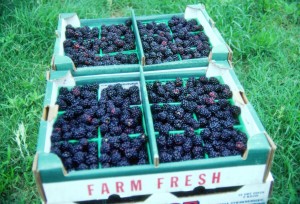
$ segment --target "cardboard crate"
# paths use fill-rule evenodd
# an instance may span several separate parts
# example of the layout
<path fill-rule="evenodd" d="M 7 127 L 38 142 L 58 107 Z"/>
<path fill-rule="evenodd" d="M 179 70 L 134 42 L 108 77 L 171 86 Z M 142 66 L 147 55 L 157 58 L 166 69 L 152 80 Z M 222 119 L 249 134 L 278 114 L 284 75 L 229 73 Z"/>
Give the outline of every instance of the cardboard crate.
<path fill-rule="evenodd" d="M 44 103 L 44 112 L 40 125 L 37 152 L 33 166 L 33 170 L 40 194 L 45 202 L 69 202 L 105 199 L 114 194 L 124 197 L 139 196 L 167 192 L 190 191 L 199 186 L 209 189 L 264 183 L 269 174 L 275 150 L 275 146 L 272 140 L 267 134 L 251 104 L 246 99 L 243 88 L 239 82 L 234 72 L 226 62 L 211 62 L 208 66 L 183 69 L 174 69 L 167 72 L 161 71 L 144 72 L 140 66 L 140 72 L 116 74 L 106 74 L 90 76 L 72 77 L 71 72 L 61 78 L 47 82 L 47 88 Z M 148 145 L 150 164 L 144 165 L 88 170 L 66 172 L 59 157 L 50 152 L 50 138 L 53 124 L 58 113 L 58 108 L 55 103 L 59 87 L 70 87 L 90 83 L 126 83 L 139 80 L 142 101 L 141 105 L 145 120 L 145 133 L 149 139 Z M 248 135 L 247 151 L 241 156 L 234 156 L 166 163 L 160 163 L 158 149 L 156 143 L 151 111 L 146 88 L 146 81 L 154 79 L 172 79 L 178 76 L 183 77 L 205 75 L 209 77 L 214 76 L 219 78 L 230 87 L 233 93 L 232 102 L 241 108 L 242 112 L 240 117 L 241 127 Z M 100 146 L 100 136 L 98 136 L 98 143 Z"/>
<path fill-rule="evenodd" d="M 124 23 L 126 19 L 131 19 L 133 23 L 132 28 L 136 38 L 136 50 L 129 51 L 129 53 L 136 53 L 139 59 L 140 65 L 143 65 L 145 71 L 149 71 L 166 69 L 185 68 L 199 66 L 206 66 L 210 59 L 217 60 L 231 60 L 232 56 L 232 52 L 222 37 L 211 18 L 210 18 L 205 9 L 204 5 L 200 4 L 192 5 L 187 6 L 184 14 L 172 14 L 149 16 L 140 16 L 136 17 L 133 10 L 131 12 L 131 17 L 127 18 L 88 19 L 81 19 L 74 13 L 63 13 L 59 15 L 58 26 L 56 32 L 57 37 L 56 39 L 54 53 L 52 58 L 51 75 L 55 75 L 55 71 L 65 71 L 70 70 L 73 76 L 80 76 L 100 74 L 125 73 L 126 72 L 139 72 L 139 64 L 132 65 L 129 64 L 104 66 L 95 66 L 81 67 L 77 68 L 69 57 L 65 56 L 64 52 L 63 43 L 65 39 L 65 27 L 69 24 L 75 27 L 87 26 L 90 27 L 99 27 L 103 24 L 107 25 Z M 167 21 L 174 15 L 178 15 L 183 16 L 187 19 L 196 19 L 203 27 L 205 32 L 209 39 L 212 50 L 209 57 L 177 61 L 151 65 L 145 65 L 145 58 L 139 33 L 136 22 L 137 20 L 146 21 Z M 128 53 L 128 51 L 123 52 Z"/>
<path fill-rule="evenodd" d="M 185 13 L 173 14 L 158 15 L 148 16 L 137 16 L 136 20 L 144 23 L 153 21 L 158 22 L 166 23 L 171 17 L 175 15 L 177 16 L 181 16 L 188 20 L 192 19 L 196 19 L 198 23 L 202 25 L 204 29 L 204 33 L 206 34 L 209 39 L 210 44 L 212 49 L 210 55 L 207 57 L 191 59 L 183 60 L 180 57 L 180 61 L 168 62 L 159 64 L 147 65 L 145 63 L 145 56 L 142 61 L 144 66 L 144 71 L 165 70 L 163 69 L 187 68 L 199 66 L 206 66 L 210 59 L 219 61 L 226 60 L 231 60 L 232 56 L 232 52 L 230 48 L 226 43 L 218 30 L 215 26 L 215 24 L 212 20 L 207 13 L 203 4 L 198 4 L 196 5 L 188 5 L 186 8 Z M 142 47 L 141 37 L 139 35 L 138 39 L 139 47 Z M 135 24 L 136 28 L 135 30 L 138 31 L 137 24 Z M 142 55 L 144 56 L 144 51 L 142 51 Z"/>
<path fill-rule="evenodd" d="M 101 38 L 101 25 L 124 24 L 126 20 L 134 20 L 134 13 L 132 10 L 131 17 L 115 18 L 83 19 L 79 19 L 76 13 L 63 13 L 59 15 L 58 26 L 57 25 L 56 36 L 57 36 L 55 44 L 54 52 L 51 63 L 52 65 L 51 69 L 56 71 L 60 71 L 71 70 L 73 76 L 78 76 L 91 75 L 105 73 L 113 73 L 134 72 L 138 72 L 140 63 L 134 64 L 123 64 L 119 65 L 99 66 L 77 67 L 76 68 L 71 58 L 67 57 L 64 52 L 63 43 L 66 39 L 65 35 L 66 27 L 69 24 L 76 28 L 77 27 L 87 26 L 91 28 L 94 27 L 99 27 L 99 38 Z M 137 54 L 139 60 L 143 60 L 142 59 L 140 48 L 137 43 L 137 37 L 135 27 L 131 26 L 136 38 L 135 44 L 136 46 L 135 50 L 124 51 L 121 53 L 128 54 L 133 53 Z M 99 57 L 106 54 L 101 52 L 103 51 L 100 49 Z M 116 53 L 106 53 L 113 56 Z"/>

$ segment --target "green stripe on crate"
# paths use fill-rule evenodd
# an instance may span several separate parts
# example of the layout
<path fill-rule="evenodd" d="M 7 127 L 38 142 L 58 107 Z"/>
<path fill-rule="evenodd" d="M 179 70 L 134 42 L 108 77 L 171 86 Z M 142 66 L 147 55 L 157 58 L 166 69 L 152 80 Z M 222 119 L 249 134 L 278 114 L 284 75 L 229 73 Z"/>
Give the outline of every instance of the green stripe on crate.
<path fill-rule="evenodd" d="M 50 73 L 50 78 L 49 80 L 51 81 L 59 79 L 65 77 L 69 72 L 69 70 L 63 71 L 55 71 L 51 70 Z"/>
<path fill-rule="evenodd" d="M 168 71 L 168 72 L 160 70 L 154 71 L 145 71 L 144 73 L 146 80 L 146 81 L 151 80 L 157 80 L 164 79 L 162 80 L 171 79 L 175 79 L 178 77 L 184 78 L 193 77 L 204 75 L 206 74 L 206 67 L 198 67 L 200 68 L 190 69 L 173 69 Z M 194 74 L 196 73 L 197 75 Z"/>
<path fill-rule="evenodd" d="M 142 70 L 142 67 L 140 67 L 140 82 L 142 98 L 142 105 L 145 118 L 146 129 L 148 134 L 149 142 L 150 149 L 152 154 L 151 155 L 152 162 L 154 163 L 156 158 L 154 157 L 158 156 L 158 151 L 157 147 L 156 142 L 154 131 L 154 127 L 152 117 L 153 119 L 152 115 L 149 102 L 145 79 L 144 74 Z"/>
<path fill-rule="evenodd" d="M 114 74 L 121 73 L 134 72 L 138 72 L 139 70 L 139 64 L 127 64 L 123 65 L 118 65 L 100 66 L 94 66 L 81 68 L 77 68 L 77 70 L 76 71 L 72 70 L 72 75 L 76 77 L 79 76 L 85 76 L 103 74 Z"/>
<path fill-rule="evenodd" d="M 139 21 L 147 22 L 148 20 L 148 22 L 157 21 L 161 21 L 161 20 L 163 21 L 171 19 L 172 16 L 179 16 L 184 17 L 184 14 L 182 13 L 176 13 L 172 14 L 165 14 L 159 15 L 143 16 L 136 16 L 136 20 Z"/>
<path fill-rule="evenodd" d="M 54 51 L 53 55 L 59 55 L 60 47 L 61 37 L 57 37 L 59 38 L 56 38 L 54 47 Z"/>
<path fill-rule="evenodd" d="M 124 24 L 126 20 L 131 19 L 131 17 L 121 17 L 117 18 L 105 18 L 89 19 L 82 19 L 80 20 L 81 26 L 89 26 L 89 27 L 93 26 L 95 27 L 100 26 L 104 24 L 106 25 L 119 24 Z"/>
<path fill-rule="evenodd" d="M 237 77 L 233 69 L 229 69 L 230 76 L 231 76 L 234 81 L 235 85 L 237 86 L 240 91 L 244 91 L 244 89 Z"/>
<path fill-rule="evenodd" d="M 266 131 L 262 123 L 257 114 L 257 113 L 254 108 L 252 104 L 251 103 L 247 103 L 249 104 L 246 104 L 246 106 L 249 110 L 255 122 L 255 123 L 261 132 L 266 132 Z"/>
<path fill-rule="evenodd" d="M 54 55 L 54 60 L 55 70 L 58 71 L 63 71 L 72 70 L 74 69 L 74 65 L 72 59 L 67 56 Z"/>
<path fill-rule="evenodd" d="M 178 69 L 187 68 L 200 67 L 207 66 L 208 64 L 208 58 L 206 57 L 202 58 L 188 59 L 187 60 L 177 61 L 170 62 L 158 64 L 148 65 L 144 66 L 144 71 L 150 71 L 161 70 Z"/>
<path fill-rule="evenodd" d="M 76 82 L 76 84 L 81 85 L 88 83 L 107 83 L 122 82 L 139 81 L 139 75 L 141 75 L 137 72 L 131 72 L 133 73 L 129 73 L 111 74 L 106 74 L 86 76 L 79 76 L 74 78 Z"/>
<path fill-rule="evenodd" d="M 45 137 L 47 132 L 47 128 L 48 122 L 43 120 L 42 121 L 41 119 L 38 133 L 37 146 L 37 153 L 41 153 L 44 152 L 45 144 L 46 137 L 45 139 Z"/>
<path fill-rule="evenodd" d="M 53 86 L 54 82 L 50 81 L 47 81 L 46 88 L 45 96 L 44 100 L 43 107 L 45 107 L 49 105 L 51 105 L 52 94 L 53 90 Z"/>
<path fill-rule="evenodd" d="M 267 159 L 270 148 L 269 144 L 264 134 L 260 134 L 250 138 L 248 145 L 254 148 L 249 148 L 248 158 L 245 160 L 240 156 L 234 156 L 206 159 L 194 160 L 178 162 L 164 163 L 159 165 L 159 167 L 155 168 L 154 165 L 145 165 L 122 167 L 116 167 L 105 169 L 88 170 L 80 171 L 70 172 L 65 176 L 62 171 L 62 164 L 60 160 L 56 155 L 53 154 L 39 153 L 38 167 L 41 177 L 44 183 L 71 181 L 82 179 L 93 179 L 100 178 L 128 176 L 150 174 L 156 174 L 168 172 L 173 172 L 194 170 L 215 168 L 252 165 L 266 164 Z"/>
<path fill-rule="evenodd" d="M 132 26 L 136 40 L 137 56 L 138 54 L 140 65 L 142 65 L 142 60 L 144 56 L 144 54 L 142 46 L 140 37 L 137 25 L 136 17 L 133 9 L 131 10 L 132 22 Z"/>

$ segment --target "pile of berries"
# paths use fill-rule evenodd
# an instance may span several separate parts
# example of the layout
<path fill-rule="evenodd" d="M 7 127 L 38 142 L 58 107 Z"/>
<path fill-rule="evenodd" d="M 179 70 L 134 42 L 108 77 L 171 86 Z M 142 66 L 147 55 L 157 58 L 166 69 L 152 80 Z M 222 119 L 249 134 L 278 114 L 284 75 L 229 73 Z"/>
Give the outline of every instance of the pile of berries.
<path fill-rule="evenodd" d="M 100 121 L 100 129 L 102 137 L 102 144 L 100 150 L 101 154 L 100 159 L 101 167 L 104 168 L 119 166 L 125 166 L 139 164 L 139 165 L 148 163 L 148 158 L 146 146 L 147 138 L 144 134 L 144 130 L 142 126 L 142 112 L 140 106 L 137 106 L 141 103 L 138 86 L 133 85 L 127 89 L 124 89 L 121 84 L 115 84 L 101 90 L 100 102 L 100 107 L 99 112 L 101 116 Z M 142 134 L 135 138 L 130 138 L 128 134 Z"/>
<path fill-rule="evenodd" d="M 66 141 L 74 139 L 77 140 L 84 138 L 88 139 L 97 138 L 97 128 L 99 127 L 100 121 L 97 116 L 98 104 L 97 96 L 98 84 L 91 84 L 90 85 L 76 86 L 70 90 L 64 87 L 60 88 L 58 97 L 56 103 L 59 107 L 59 111 L 66 111 L 61 115 L 59 116 L 54 124 L 51 139 L 52 142 L 59 142 L 64 140 Z"/>
<path fill-rule="evenodd" d="M 63 141 L 59 143 L 52 143 L 51 150 L 52 153 L 54 153 L 60 157 L 67 171 L 78 170 L 94 169 L 98 169 L 99 165 L 98 158 L 98 146 L 97 142 L 91 142 L 84 138 L 83 138 L 78 141 L 79 142 L 74 143 L 66 142 L 68 141 Z"/>
<path fill-rule="evenodd" d="M 183 97 L 185 95 L 186 89 L 187 88 L 183 87 L 183 82 L 181 78 L 178 78 L 174 81 L 169 81 L 164 84 L 163 85 L 160 81 L 156 81 L 153 83 L 148 83 L 146 84 L 150 103 L 164 103 L 179 102 Z"/>
<path fill-rule="evenodd" d="M 205 154 L 203 146 L 203 142 L 200 136 L 195 134 L 193 130 L 191 129 L 190 129 L 181 134 L 161 134 L 156 138 L 157 146 L 158 144 L 160 162 L 163 163 L 171 162 L 182 161 L 197 159 L 201 159 L 205 157 Z"/>
<path fill-rule="evenodd" d="M 108 26 L 104 25 L 101 26 L 101 41 L 100 48 L 102 49 L 103 53 L 120 52 L 130 50 L 134 50 L 135 48 L 135 36 L 132 30 L 131 29 L 131 21 L 127 21 L 127 24 L 125 25 L 120 24 L 116 25 L 112 25 Z"/>
<path fill-rule="evenodd" d="M 165 84 L 159 81 L 155 81 L 152 83 L 146 83 L 150 103 L 164 103 L 181 102 L 185 100 L 188 101 L 193 101 L 199 104 L 213 104 L 214 100 L 225 99 L 229 99 L 233 96 L 229 86 L 225 84 L 220 83 L 217 78 L 213 77 L 207 78 L 206 76 L 202 76 L 197 79 L 195 77 L 191 77 L 185 82 L 185 86 L 182 84 L 184 83 L 182 79 L 178 77 L 173 81 L 167 81 Z"/>
<path fill-rule="evenodd" d="M 142 112 L 140 106 L 131 106 L 141 104 L 139 92 L 139 88 L 136 86 L 132 86 L 128 89 L 124 89 L 121 84 L 116 84 L 114 85 L 110 85 L 102 90 L 99 103 L 100 107 L 98 111 L 100 118 L 100 128 L 102 137 L 117 136 L 123 133 L 128 134 L 143 133 L 144 131 L 142 125 Z"/>
<path fill-rule="evenodd" d="M 99 35 L 99 29 L 96 27 L 92 28 L 92 29 L 86 26 L 78 28 L 75 28 L 71 25 L 67 25 L 65 33 L 66 39 L 63 43 L 64 50 L 66 55 L 72 59 L 76 67 L 99 66 L 115 65 L 124 64 L 138 64 L 138 58 L 136 53 L 127 54 L 121 53 L 122 51 L 133 50 L 135 49 L 135 36 L 131 28 L 132 20 L 127 20 L 124 25 L 120 24 L 107 26 L 103 25 L 101 27 L 101 32 Z M 113 55 L 105 54 L 102 56 L 100 56 L 100 49 L 104 53 L 119 52 Z"/>
<path fill-rule="evenodd" d="M 210 128 L 206 128 L 201 131 L 200 135 L 204 142 L 204 147 L 205 151 L 209 157 L 210 158 L 219 157 L 223 157 L 237 155 L 242 155 L 245 151 L 247 147 L 247 138 L 246 134 L 239 130 L 237 130 L 233 128 L 225 128 L 219 131 L 214 131 L 214 130 Z"/>
<path fill-rule="evenodd" d="M 102 143 L 116 141 L 119 137 L 123 140 L 127 139 L 132 145 L 131 149 L 139 150 L 140 152 L 144 151 L 146 156 L 142 157 L 142 152 L 141 157 L 129 159 L 127 163 L 122 160 L 121 164 L 112 164 L 109 166 L 121 166 L 137 164 L 143 164 L 147 163 L 148 159 L 147 153 L 145 148 L 146 138 L 142 124 L 142 113 L 140 105 L 141 101 L 138 86 L 133 85 L 126 89 L 120 84 L 110 85 L 101 90 L 101 94 L 100 100 L 97 99 L 98 95 L 99 84 L 87 84 L 89 85 L 76 86 L 69 90 L 64 87 L 60 88 L 56 103 L 59 105 L 59 111 L 65 111 L 58 116 L 53 126 L 53 130 L 51 136 L 51 151 L 59 156 L 65 165 L 65 168 L 69 171 L 96 168 L 94 164 L 103 163 L 102 159 L 98 160 L 98 149 L 96 145 L 94 154 L 97 156 L 96 162 L 92 163 L 88 160 L 90 162 L 80 164 L 77 162 L 90 158 L 89 154 L 91 147 L 98 144 L 94 142 L 98 136 L 98 127 L 102 136 Z M 141 134 L 142 136 L 131 139 L 128 134 Z M 76 150 L 83 152 L 78 160 Z M 105 152 L 106 145 L 102 145 L 100 150 Z M 76 155 L 75 162 L 71 162 Z M 138 146 L 138 144 L 143 144 L 143 146 Z M 115 150 L 112 145 L 111 150 Z M 102 166 L 108 167 L 106 164 Z M 93 161 L 96 159 L 93 156 Z"/>
<path fill-rule="evenodd" d="M 199 122 L 194 118 L 192 113 L 181 105 L 172 105 L 166 104 L 162 105 L 154 104 L 151 107 L 152 114 L 154 125 L 154 129 L 161 134 L 168 134 L 170 130 L 171 131 L 176 130 L 195 129 L 198 129 L 200 126 Z"/>
<path fill-rule="evenodd" d="M 179 55 L 183 60 L 188 59 L 206 57 L 208 56 L 211 49 L 208 40 L 208 38 L 203 31 L 203 27 L 197 23 L 197 21 L 193 19 L 188 21 L 182 17 L 174 16 L 168 21 L 168 25 L 163 23 L 150 22 L 145 24 L 141 21 L 137 21 L 139 31 L 146 60 L 146 65 L 158 64 L 167 62 L 176 61 L 180 60 Z"/>
<path fill-rule="evenodd" d="M 173 43 L 173 38 L 171 33 L 170 30 L 166 24 L 162 23 L 158 23 L 154 22 L 148 23 L 145 25 L 140 21 L 137 22 L 137 23 L 140 35 L 145 56 L 147 65 L 155 64 L 159 64 L 165 62 L 178 61 L 179 59 L 178 55 L 177 54 L 177 48 L 174 42 Z"/>
<path fill-rule="evenodd" d="M 141 165 L 149 163 L 148 158 L 147 147 L 146 149 L 147 138 L 143 133 L 137 137 L 132 138 L 125 134 L 120 135 L 122 136 L 106 137 L 102 138 L 101 148 L 100 153 L 101 153 L 100 158 L 101 168 L 117 167 L 133 165 Z"/>
<path fill-rule="evenodd" d="M 60 157 L 67 171 L 76 170 L 93 169 L 98 168 L 98 146 L 97 142 L 93 142 L 90 140 L 97 137 L 97 133 L 100 121 L 97 117 L 96 112 L 98 109 L 98 103 L 97 96 L 98 84 L 90 84 L 82 86 L 76 86 L 69 90 L 62 86 L 59 91 L 59 95 L 56 102 L 59 106 L 59 111 L 64 111 L 63 115 L 59 115 L 54 124 L 51 136 L 51 151 Z M 73 143 L 68 142 L 71 140 L 77 141 Z"/>
<path fill-rule="evenodd" d="M 151 107 L 155 131 L 159 132 L 159 137 L 169 135 L 171 131 L 185 131 L 185 135 L 188 132 L 200 131 L 200 138 L 203 139 L 204 151 L 210 158 L 222 156 L 239 155 L 243 154 L 246 148 L 247 140 L 247 135 L 233 127 L 240 124 L 238 118 L 241 113 L 241 109 L 237 106 L 231 104 L 229 100 L 232 96 L 229 85 L 221 84 L 217 78 L 213 77 L 200 76 L 199 78 L 191 77 L 186 80 L 179 78 L 164 83 L 157 81 L 146 84 Z M 173 103 L 172 105 L 167 103 Z"/>
<path fill-rule="evenodd" d="M 208 38 L 203 31 L 203 29 L 202 25 L 198 25 L 198 22 L 194 19 L 188 21 L 182 17 L 174 16 L 168 21 L 169 28 L 170 27 L 173 34 L 173 38 L 176 44 L 178 51 L 182 59 L 188 59 L 206 57 L 208 56 L 211 49 L 210 50 L 209 40 Z"/>

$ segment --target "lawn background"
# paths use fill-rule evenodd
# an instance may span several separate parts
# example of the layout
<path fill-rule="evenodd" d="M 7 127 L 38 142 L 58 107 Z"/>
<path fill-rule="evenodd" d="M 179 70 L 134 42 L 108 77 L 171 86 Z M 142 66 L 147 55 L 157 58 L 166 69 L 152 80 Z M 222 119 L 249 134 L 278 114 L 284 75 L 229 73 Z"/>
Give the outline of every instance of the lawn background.
<path fill-rule="evenodd" d="M 81 19 L 90 18 L 129 16 L 129 8 L 135 9 L 136 15 L 147 15 L 184 12 L 186 5 L 199 3 L 199 1 L 186 0 L 180 1 L 164 1 L 160 0 L 144 1 L 117 0 L 69 1 L 55 0 L 51 1 L 41 0 L 36 1 L 30 0 L 1 0 L 0 5 L 0 150 L 0 203 L 40 203 L 31 169 L 36 146 L 39 123 L 41 117 L 45 86 L 45 71 L 49 69 L 55 41 L 55 32 L 59 13 L 76 12 Z M 207 10 L 226 41 L 234 51 L 233 62 L 237 74 L 245 89 L 248 99 L 254 106 L 266 129 L 277 145 L 277 149 L 272 170 L 275 181 L 271 203 L 297 203 L 300 199 L 300 130 L 299 126 L 300 114 L 300 83 L 300 6 L 297 1 L 269 0 L 203 0 Z"/>

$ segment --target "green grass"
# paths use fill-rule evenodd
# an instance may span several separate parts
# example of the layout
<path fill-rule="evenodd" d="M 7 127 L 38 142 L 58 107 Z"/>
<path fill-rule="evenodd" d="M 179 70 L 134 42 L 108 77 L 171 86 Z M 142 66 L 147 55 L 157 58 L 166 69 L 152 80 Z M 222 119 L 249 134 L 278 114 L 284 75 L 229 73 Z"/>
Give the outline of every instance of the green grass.
<path fill-rule="evenodd" d="M 132 1 L 128 0 L 120 1 L 63 1 L 55 0 L 51 1 L 42 0 L 14 1 L 4 0 L 0 4 L 0 102 L 0 203 L 39 203 L 39 198 L 33 178 L 31 168 L 36 146 L 39 123 L 42 111 L 43 94 L 45 89 L 45 71 L 49 69 L 54 45 L 58 14 L 64 12 L 75 12 L 82 18 L 112 17 L 129 15 L 129 8 L 134 8 L 137 15 L 145 15 L 184 12 L 186 4 L 193 4 L 199 2 L 186 0 L 182 1 Z M 247 0 L 234 1 L 230 0 L 208 0 L 204 2 L 208 12 L 215 22 L 217 27 L 234 52 L 233 62 L 238 76 L 245 89 L 248 98 L 257 111 L 266 129 L 277 145 L 277 149 L 272 170 L 275 181 L 271 203 L 297 203 L 300 199 L 300 134 L 300 113 L 299 109 L 300 93 L 299 75 L 300 61 L 300 5 L 296 1 L 270 0 L 251 1 Z M 17 143 L 18 134 L 21 143 Z"/>

